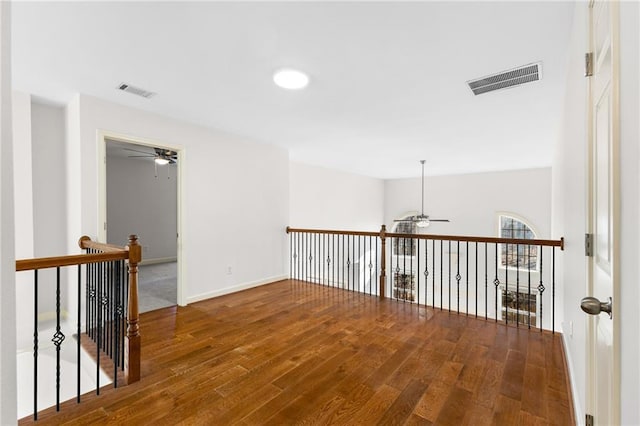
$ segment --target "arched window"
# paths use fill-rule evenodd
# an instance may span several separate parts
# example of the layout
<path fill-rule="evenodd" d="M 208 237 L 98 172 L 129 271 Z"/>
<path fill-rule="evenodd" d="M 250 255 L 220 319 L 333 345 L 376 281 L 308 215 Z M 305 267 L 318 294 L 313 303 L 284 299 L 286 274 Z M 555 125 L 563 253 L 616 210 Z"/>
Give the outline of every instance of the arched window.
<path fill-rule="evenodd" d="M 538 271 L 538 247 L 533 245 L 511 244 L 500 244 L 500 266 L 503 268 L 509 268 Z M 514 215 L 506 214 L 499 214 L 499 237 L 503 238 L 524 239 L 536 239 L 537 237 L 533 227 L 526 223 L 525 220 Z"/>
<path fill-rule="evenodd" d="M 501 288 L 501 319 L 528 325 L 533 327 L 537 326 L 537 317 L 539 309 L 539 295 L 536 287 L 522 286 L 517 289 L 517 282 L 538 282 L 539 267 L 538 256 L 539 246 L 533 245 L 505 243 L 499 245 L 499 268 L 510 270 L 505 272 L 505 280 L 508 275 L 508 282 L 503 282 Z M 536 239 L 537 235 L 533 227 L 522 218 L 510 213 L 500 213 L 498 217 L 498 236 L 502 238 L 522 239 L 527 240 Z"/>
<path fill-rule="evenodd" d="M 394 238 L 393 241 L 393 254 L 403 256 L 416 256 L 416 243 L 412 239 Z M 396 222 L 394 228 L 393 233 L 409 234 L 417 234 L 417 225 L 413 222 Z"/>

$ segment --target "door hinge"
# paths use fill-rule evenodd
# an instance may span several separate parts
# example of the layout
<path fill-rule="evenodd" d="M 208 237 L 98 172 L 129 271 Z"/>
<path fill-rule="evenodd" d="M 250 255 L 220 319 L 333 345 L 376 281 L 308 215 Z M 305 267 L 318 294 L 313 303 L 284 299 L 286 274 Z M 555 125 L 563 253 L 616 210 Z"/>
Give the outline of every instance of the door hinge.
<path fill-rule="evenodd" d="M 589 77 L 593 75 L 593 52 L 589 52 L 585 54 L 585 77 Z"/>
<path fill-rule="evenodd" d="M 592 415 L 588 414 L 586 414 L 586 418 L 585 425 L 588 426 L 594 426 L 594 418 Z"/>
<path fill-rule="evenodd" d="M 593 255 L 593 234 L 587 233 L 585 235 L 585 256 L 590 257 L 594 256 Z"/>

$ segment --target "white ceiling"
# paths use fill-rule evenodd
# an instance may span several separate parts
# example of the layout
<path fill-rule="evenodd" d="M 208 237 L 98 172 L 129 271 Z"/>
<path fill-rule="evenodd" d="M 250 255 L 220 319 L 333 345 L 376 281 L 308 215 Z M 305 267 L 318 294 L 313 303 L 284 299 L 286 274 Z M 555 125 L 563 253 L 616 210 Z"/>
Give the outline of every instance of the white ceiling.
<path fill-rule="evenodd" d="M 420 159 L 427 158 L 427 175 L 550 166 L 553 146 L 561 112 L 573 2 L 284 2 L 280 3 L 208 2 L 95 2 L 43 3 L 19 2 L 13 4 L 13 87 L 48 101 L 63 104 L 78 92 L 226 131 L 287 148 L 293 160 L 383 178 L 420 176 Z M 542 60 L 543 81 L 474 97 L 465 81 Z M 294 67 L 309 73 L 312 82 L 305 91 L 285 91 L 272 84 L 272 73 L 280 67 Z M 122 81 L 159 94 L 148 100 L 115 90 Z"/>

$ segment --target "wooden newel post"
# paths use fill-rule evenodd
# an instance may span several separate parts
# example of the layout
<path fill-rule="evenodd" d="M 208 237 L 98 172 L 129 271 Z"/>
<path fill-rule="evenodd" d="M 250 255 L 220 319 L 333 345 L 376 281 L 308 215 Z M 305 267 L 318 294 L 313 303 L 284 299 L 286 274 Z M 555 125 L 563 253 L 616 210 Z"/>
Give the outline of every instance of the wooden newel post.
<path fill-rule="evenodd" d="M 379 287 L 379 294 L 380 298 L 386 298 L 386 226 L 382 224 L 380 233 L 381 245 L 381 267 Z"/>
<path fill-rule="evenodd" d="M 128 247 L 129 253 L 128 266 L 129 282 L 127 326 L 127 331 L 125 343 L 125 380 L 128 385 L 140 380 L 140 345 L 138 296 L 138 263 L 142 260 L 141 257 L 142 250 L 139 244 L 137 235 L 130 235 Z"/>

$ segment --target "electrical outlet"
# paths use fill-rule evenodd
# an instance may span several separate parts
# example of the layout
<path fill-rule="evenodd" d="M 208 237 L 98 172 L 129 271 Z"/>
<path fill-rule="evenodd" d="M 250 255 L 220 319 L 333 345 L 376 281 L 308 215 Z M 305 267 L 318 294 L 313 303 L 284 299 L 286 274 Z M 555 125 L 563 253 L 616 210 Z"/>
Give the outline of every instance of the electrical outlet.
<path fill-rule="evenodd" d="M 233 267 L 229 266 L 227 268 L 227 275 L 232 275 L 233 271 L 232 273 L 232 268 Z"/>
<path fill-rule="evenodd" d="M 148 252 L 149 248 L 149 247 L 150 246 L 147 245 L 143 246 L 143 250 L 145 253 Z"/>

